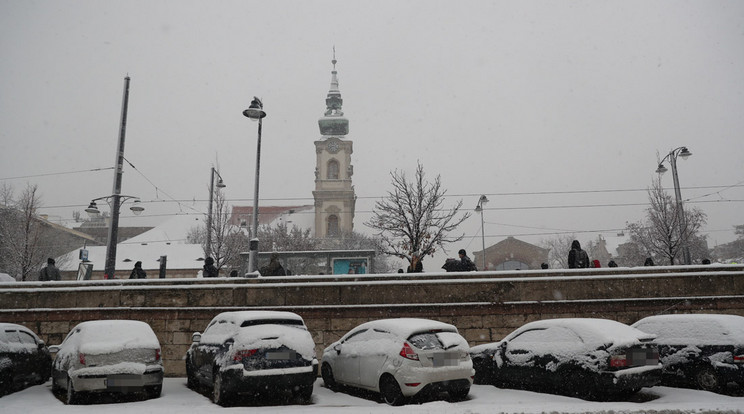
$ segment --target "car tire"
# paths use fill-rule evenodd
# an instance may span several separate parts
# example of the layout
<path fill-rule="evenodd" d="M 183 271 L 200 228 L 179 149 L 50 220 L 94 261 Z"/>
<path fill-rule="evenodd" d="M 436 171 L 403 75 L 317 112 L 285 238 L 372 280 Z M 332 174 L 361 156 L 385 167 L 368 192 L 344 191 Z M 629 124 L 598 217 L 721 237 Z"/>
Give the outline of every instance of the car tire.
<path fill-rule="evenodd" d="M 189 363 L 187 358 L 186 367 L 187 383 L 187 387 L 193 390 L 196 390 L 198 386 L 198 382 L 194 373 L 194 370 L 190 363 Z"/>
<path fill-rule="evenodd" d="M 321 370 L 321 376 L 324 382 L 326 388 L 334 392 L 338 390 L 338 385 L 335 380 L 332 369 L 328 363 L 323 363 Z"/>
<path fill-rule="evenodd" d="M 468 395 L 470 390 L 470 386 L 466 386 L 468 387 L 459 387 L 451 388 L 448 390 L 448 394 L 450 398 L 457 401 L 461 401 L 466 399 Z"/>
<path fill-rule="evenodd" d="M 306 385 L 298 386 L 297 390 L 295 394 L 302 404 L 310 404 L 312 400 L 313 389 L 313 385 Z"/>
<path fill-rule="evenodd" d="M 65 403 L 68 405 L 75 405 L 79 403 L 80 397 L 79 393 L 75 391 L 72 379 L 68 375 L 67 380 L 66 396 Z"/>
<path fill-rule="evenodd" d="M 162 383 L 161 385 L 151 386 L 149 386 L 145 388 L 145 392 L 147 399 L 153 399 L 158 398 L 161 396 L 162 390 Z"/>
<path fill-rule="evenodd" d="M 224 380 L 223 375 L 216 368 L 213 377 L 213 384 L 212 399 L 214 403 L 223 406 L 228 406 L 230 400 L 227 392 L 225 388 Z"/>
<path fill-rule="evenodd" d="M 388 404 L 392 406 L 398 406 L 403 405 L 404 401 L 404 397 L 398 383 L 392 375 L 387 374 L 381 377 L 379 385 L 381 395 L 384 401 Z"/>
<path fill-rule="evenodd" d="M 698 387 L 703 390 L 713 392 L 718 392 L 722 387 L 721 381 L 715 371 L 713 367 L 709 365 L 705 365 L 698 368 L 695 372 L 695 381 Z"/>

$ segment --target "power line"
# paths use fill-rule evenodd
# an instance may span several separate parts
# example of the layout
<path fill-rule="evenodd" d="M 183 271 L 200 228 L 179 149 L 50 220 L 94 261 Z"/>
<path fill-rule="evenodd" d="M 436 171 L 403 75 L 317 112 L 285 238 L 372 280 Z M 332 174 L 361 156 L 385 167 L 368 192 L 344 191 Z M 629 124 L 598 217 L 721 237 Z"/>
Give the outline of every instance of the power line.
<path fill-rule="evenodd" d="M 32 178 L 48 176 L 54 176 L 72 174 L 87 172 L 95 172 L 100 171 L 111 170 L 115 167 L 106 167 L 104 168 L 97 168 L 85 170 L 81 170 L 62 172 L 49 173 L 32 175 L 20 176 L 12 177 L 0 178 L 0 180 L 10 180 L 17 179 Z"/>

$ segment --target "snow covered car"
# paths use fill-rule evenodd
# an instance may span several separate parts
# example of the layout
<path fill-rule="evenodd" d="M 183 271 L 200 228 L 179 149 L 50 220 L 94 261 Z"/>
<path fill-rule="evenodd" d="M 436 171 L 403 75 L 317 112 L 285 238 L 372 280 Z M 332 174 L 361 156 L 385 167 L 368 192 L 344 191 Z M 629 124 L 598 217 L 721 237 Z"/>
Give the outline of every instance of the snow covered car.
<path fill-rule="evenodd" d="M 52 366 L 52 392 L 66 391 L 66 404 L 78 404 L 83 393 L 143 393 L 149 398 L 155 398 L 161 395 L 164 369 L 161 357 L 161 349 L 159 341 L 150 326 L 146 322 L 127 320 L 97 320 L 80 323 L 71 330 L 61 345 L 50 346 L 50 351 L 57 353 Z"/>
<path fill-rule="evenodd" d="M 744 317 L 733 315 L 705 314 L 677 314 L 646 317 L 633 324 L 634 328 L 656 335 L 663 367 L 662 382 L 666 385 L 679 385 L 696 387 L 704 390 L 716 392 L 724 391 L 729 382 L 734 382 L 744 388 Z"/>
<path fill-rule="evenodd" d="M 475 372 L 474 379 L 474 384 L 490 384 L 494 375 L 493 368 L 494 367 L 493 358 L 498 349 L 498 343 L 489 343 L 470 347 L 469 353 L 472 361 Z"/>
<path fill-rule="evenodd" d="M 561 393 L 586 399 L 602 399 L 633 394 L 643 387 L 653 386 L 659 382 L 662 370 L 656 345 L 653 341 L 654 335 L 646 333 L 619 322 L 603 319 L 581 318 L 568 318 L 536 321 L 524 325 L 493 345 L 495 350 L 490 381 L 494 385 Z"/>
<path fill-rule="evenodd" d="M 469 393 L 474 372 L 468 352 L 468 344 L 453 325 L 425 319 L 403 318 L 378 320 L 361 324 L 325 349 L 322 357 L 321 374 L 327 388 L 335 391 L 342 385 L 378 392 L 389 405 L 401 405 L 410 397 L 421 394 L 445 391 L 454 399 L 464 399 Z"/>
<path fill-rule="evenodd" d="M 257 311 L 223 312 L 212 319 L 203 333 L 195 332 L 192 337 L 193 342 L 186 355 L 187 385 L 194 390 L 201 385 L 211 388 L 213 401 L 220 405 L 228 405 L 236 395 L 243 394 L 258 396 L 276 396 L 278 390 L 288 390 L 305 402 L 311 401 L 318 363 L 315 353 L 315 344 L 301 317 L 291 312 Z"/>
<path fill-rule="evenodd" d="M 36 384 L 41 384 L 47 381 L 50 376 L 52 359 L 44 342 L 33 332 L 24 326 L 10 323 L 0 323 L 0 395 L 24 388 L 29 385 Z"/>

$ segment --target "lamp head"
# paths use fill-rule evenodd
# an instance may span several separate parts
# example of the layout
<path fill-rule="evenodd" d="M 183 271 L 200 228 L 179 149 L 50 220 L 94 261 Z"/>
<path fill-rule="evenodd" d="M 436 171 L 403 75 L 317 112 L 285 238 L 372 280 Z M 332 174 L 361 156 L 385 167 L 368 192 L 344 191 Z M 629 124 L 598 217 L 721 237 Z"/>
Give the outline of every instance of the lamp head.
<path fill-rule="evenodd" d="M 662 164 L 659 164 L 658 169 L 657 167 L 656 173 L 660 174 L 664 174 L 664 173 L 669 170 Z"/>
<path fill-rule="evenodd" d="M 688 157 L 692 155 L 692 154 L 686 147 L 682 147 L 681 151 L 679 154 L 682 158 L 686 160 Z"/>
<path fill-rule="evenodd" d="M 91 217 L 95 217 L 99 215 L 100 213 L 95 202 L 96 201 L 91 201 L 89 205 L 85 210 L 89 215 Z"/>
<path fill-rule="evenodd" d="M 134 200 L 133 204 L 130 208 L 130 209 L 135 215 L 139 215 L 144 211 L 144 207 L 141 206 L 141 202 L 138 198 L 137 200 Z"/>
<path fill-rule="evenodd" d="M 216 185 L 219 188 L 225 188 L 226 186 L 221 178 L 220 177 Z"/>
<path fill-rule="evenodd" d="M 266 112 L 263 111 L 263 105 L 261 101 L 258 97 L 254 97 L 249 108 L 243 111 L 243 115 L 253 120 L 258 120 L 263 118 L 266 116 Z"/>

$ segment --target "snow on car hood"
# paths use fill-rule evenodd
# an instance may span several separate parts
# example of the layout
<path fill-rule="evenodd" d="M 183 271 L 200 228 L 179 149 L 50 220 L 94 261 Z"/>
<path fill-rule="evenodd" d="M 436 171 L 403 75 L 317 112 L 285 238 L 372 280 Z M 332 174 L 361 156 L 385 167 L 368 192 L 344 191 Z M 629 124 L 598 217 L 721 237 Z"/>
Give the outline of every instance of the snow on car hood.
<path fill-rule="evenodd" d="M 298 352 L 305 359 L 310 360 L 315 357 L 315 345 L 311 335 L 304 327 L 296 326 L 262 324 L 253 326 L 241 327 L 233 338 L 234 340 L 233 349 L 240 349 L 269 348 L 278 348 L 283 345 Z"/>

